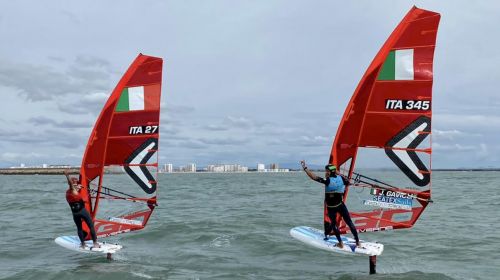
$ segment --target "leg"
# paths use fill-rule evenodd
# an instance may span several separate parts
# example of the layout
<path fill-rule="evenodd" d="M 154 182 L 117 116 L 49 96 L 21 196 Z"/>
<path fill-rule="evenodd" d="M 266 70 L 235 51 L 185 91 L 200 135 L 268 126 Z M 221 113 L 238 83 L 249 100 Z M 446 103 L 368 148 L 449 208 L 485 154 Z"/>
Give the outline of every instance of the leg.
<path fill-rule="evenodd" d="M 343 248 L 343 244 L 342 239 L 341 239 L 339 230 L 336 224 L 336 219 L 338 210 L 337 207 L 329 207 L 328 210 L 328 214 L 329 218 L 331 221 L 328 233 L 329 232 L 332 230 L 333 230 L 338 241 L 338 247 Z"/>
<path fill-rule="evenodd" d="M 95 248 L 99 248 L 101 246 L 97 243 L 97 239 L 95 231 L 93 222 L 87 210 L 86 209 L 82 209 L 82 218 L 84 219 L 90 230 L 91 235 L 94 245 Z"/>
<path fill-rule="evenodd" d="M 79 215 L 73 215 L 73 219 L 75 224 L 77 228 L 77 233 L 79 238 L 81 242 L 81 247 L 84 248 L 85 246 L 84 240 L 84 236 L 82 227 L 82 223 L 81 216 Z"/>
<path fill-rule="evenodd" d="M 324 232 L 325 238 L 329 235 L 331 231 L 331 226 L 330 228 L 331 221 L 329 222 L 328 220 L 329 218 L 328 210 L 327 205 L 325 200 L 324 205 L 324 217 L 325 215 L 324 222 Z M 327 216 L 328 218 L 326 218 Z"/>
<path fill-rule="evenodd" d="M 350 217 L 350 215 L 346 206 L 342 203 L 343 204 L 339 206 L 339 211 L 346 224 L 347 224 L 351 231 L 356 241 L 356 245 L 359 246 L 359 240 L 357 232 L 357 230 Z"/>

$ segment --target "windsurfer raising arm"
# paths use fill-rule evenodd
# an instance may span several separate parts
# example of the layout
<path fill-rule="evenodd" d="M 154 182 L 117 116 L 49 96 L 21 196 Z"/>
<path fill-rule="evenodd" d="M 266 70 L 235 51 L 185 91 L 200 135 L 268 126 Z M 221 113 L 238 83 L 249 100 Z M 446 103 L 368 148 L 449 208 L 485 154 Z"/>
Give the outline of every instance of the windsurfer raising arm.
<path fill-rule="evenodd" d="M 359 248 L 360 244 L 357 231 L 351 219 L 347 208 L 343 202 L 343 195 L 345 190 L 345 186 L 349 183 L 348 180 L 339 174 L 335 166 L 329 164 L 325 166 L 325 179 L 322 178 L 316 175 L 308 169 L 304 160 L 300 162 L 303 169 L 306 173 L 308 177 L 315 181 L 325 185 L 325 202 L 330 220 L 330 224 L 328 226 L 325 222 L 325 240 L 328 240 L 329 233 L 333 230 L 338 241 L 337 247 L 343 248 L 343 243 L 341 239 L 339 230 L 336 224 L 337 213 L 340 213 L 345 222 L 349 227 L 356 241 L 356 244 Z"/>
<path fill-rule="evenodd" d="M 82 219 L 84 220 L 90 229 L 93 242 L 93 248 L 100 248 L 96 235 L 93 222 L 88 212 L 84 206 L 84 200 L 80 193 L 80 189 L 83 187 L 79 183 L 77 178 L 73 178 L 69 176 L 69 171 L 65 169 L 64 174 L 66 176 L 69 187 L 66 193 L 66 199 L 71 209 L 73 215 L 73 219 L 77 227 L 78 236 L 81 242 L 81 247 L 85 249 L 85 239 L 84 232 L 82 228 Z"/>

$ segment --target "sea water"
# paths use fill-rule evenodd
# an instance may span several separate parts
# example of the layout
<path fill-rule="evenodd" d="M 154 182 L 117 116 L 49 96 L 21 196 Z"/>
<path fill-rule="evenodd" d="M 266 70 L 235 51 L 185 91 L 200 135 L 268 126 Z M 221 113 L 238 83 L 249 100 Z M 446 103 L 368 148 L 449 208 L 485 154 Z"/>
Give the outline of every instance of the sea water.
<path fill-rule="evenodd" d="M 100 255 L 80 254 L 63 248 L 54 243 L 54 238 L 63 235 L 77 235 L 68 205 L 65 201 L 66 182 L 64 176 L 0 176 L 0 278 L 5 279 L 273 279 L 500 279 L 500 172 L 433 172 L 433 202 L 412 229 L 360 234 L 361 239 L 382 242 L 385 246 L 384 253 L 377 258 L 377 275 L 368 275 L 368 257 L 340 255 L 310 247 L 290 237 L 289 230 L 297 225 L 306 225 L 322 229 L 323 201 L 323 186 L 308 179 L 303 172 L 269 174 L 260 173 L 224 174 L 160 174 L 159 205 L 153 214 L 145 230 L 108 238 L 125 246 L 122 251 L 114 255 L 114 260 L 109 261 Z"/>

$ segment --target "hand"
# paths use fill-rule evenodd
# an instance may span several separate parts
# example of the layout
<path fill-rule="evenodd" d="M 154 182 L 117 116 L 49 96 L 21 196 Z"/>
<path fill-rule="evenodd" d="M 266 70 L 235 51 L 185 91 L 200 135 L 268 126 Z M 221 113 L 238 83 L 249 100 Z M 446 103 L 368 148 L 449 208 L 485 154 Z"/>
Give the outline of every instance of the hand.
<path fill-rule="evenodd" d="M 303 169 L 306 169 L 306 164 L 304 160 L 301 160 L 300 162 Z"/>

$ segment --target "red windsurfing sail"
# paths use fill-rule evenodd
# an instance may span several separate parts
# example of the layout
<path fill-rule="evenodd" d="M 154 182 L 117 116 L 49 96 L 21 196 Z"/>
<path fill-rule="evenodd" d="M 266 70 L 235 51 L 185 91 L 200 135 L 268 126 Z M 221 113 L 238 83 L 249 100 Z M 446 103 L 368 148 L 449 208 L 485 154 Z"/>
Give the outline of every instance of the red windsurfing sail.
<path fill-rule="evenodd" d="M 337 132 L 329 162 L 340 167 L 340 171 L 352 181 L 344 196 L 358 231 L 374 231 L 412 227 L 430 201 L 431 195 L 431 141 L 433 58 L 440 14 L 413 7 L 392 33 L 369 66 L 357 87 L 345 111 Z M 340 230 L 344 233 L 350 231 L 342 221 Z M 326 214 L 324 219 L 329 222 Z"/>
<path fill-rule="evenodd" d="M 121 79 L 104 106 L 89 138 L 81 166 L 80 179 L 82 186 L 82 196 L 89 198 L 84 207 L 90 212 L 93 219 L 98 237 L 103 237 L 125 232 L 143 229 L 146 225 L 151 214 L 156 204 L 157 184 L 160 107 L 162 72 L 162 59 L 139 54 Z M 117 175 L 124 172 L 128 174 L 127 179 Z"/>

